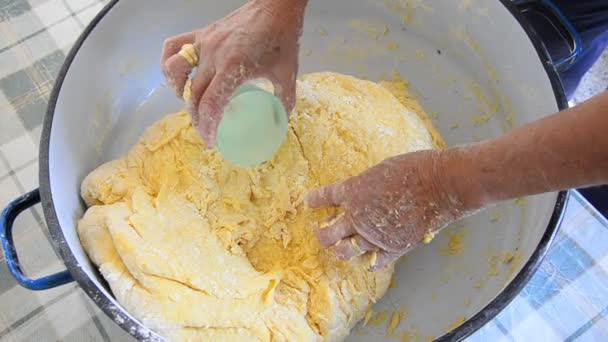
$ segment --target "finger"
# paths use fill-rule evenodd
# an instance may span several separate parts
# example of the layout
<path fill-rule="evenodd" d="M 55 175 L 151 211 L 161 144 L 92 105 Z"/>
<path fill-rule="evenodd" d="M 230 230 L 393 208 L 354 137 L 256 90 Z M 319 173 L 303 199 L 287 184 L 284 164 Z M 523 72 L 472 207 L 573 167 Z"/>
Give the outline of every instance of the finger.
<path fill-rule="evenodd" d="M 341 205 L 343 201 L 344 189 L 342 183 L 338 183 L 308 191 L 304 199 L 306 205 L 311 208 L 316 208 L 330 206 L 335 207 Z"/>
<path fill-rule="evenodd" d="M 324 247 L 329 247 L 337 243 L 341 240 L 347 237 L 354 235 L 356 232 L 354 228 L 346 218 L 342 215 L 324 224 L 322 224 L 320 229 L 316 230 L 315 234 L 320 244 Z"/>
<path fill-rule="evenodd" d="M 354 235 L 349 238 L 343 239 L 337 244 L 332 247 L 332 249 L 337 258 L 341 260 L 349 260 L 357 256 L 362 255 L 371 250 L 377 249 L 377 247 L 372 244 L 359 235 Z"/>
<path fill-rule="evenodd" d="M 175 91 L 178 97 L 182 97 L 184 86 L 193 68 L 191 64 L 179 54 L 175 54 L 168 59 L 163 65 L 163 72 L 168 85 L 172 87 Z"/>
<path fill-rule="evenodd" d="M 192 80 L 190 92 L 190 98 L 186 100 L 188 104 L 188 109 L 192 119 L 192 123 L 197 130 L 200 126 L 200 115 L 198 109 L 198 105 L 202 97 L 215 75 L 214 69 L 201 65 Z M 202 131 L 199 131 L 199 133 L 202 137 Z"/>
<path fill-rule="evenodd" d="M 165 62 L 171 57 L 179 52 L 182 46 L 186 44 L 193 44 L 195 40 L 195 32 L 189 32 L 185 33 L 175 36 L 171 37 L 165 40 L 161 54 L 161 66 L 164 66 Z"/>
<path fill-rule="evenodd" d="M 275 94 L 281 101 L 283 105 L 288 116 L 289 117 L 292 110 L 295 105 L 296 99 L 296 80 L 297 66 L 293 69 L 287 70 L 278 75 L 273 78 L 273 83 Z"/>
<path fill-rule="evenodd" d="M 216 73 L 214 77 L 203 94 L 197 107 L 200 118 L 200 122 L 197 128 L 201 134 L 206 145 L 210 148 L 215 146 L 215 139 L 217 130 L 222 114 L 224 108 L 238 86 L 247 80 L 246 74 L 238 69 L 231 73 L 221 72 Z"/>
<path fill-rule="evenodd" d="M 373 272 L 379 270 L 388 265 L 396 261 L 402 254 L 400 253 L 396 253 L 384 251 L 380 251 L 378 252 L 371 252 L 370 257 L 370 265 L 369 270 Z"/>

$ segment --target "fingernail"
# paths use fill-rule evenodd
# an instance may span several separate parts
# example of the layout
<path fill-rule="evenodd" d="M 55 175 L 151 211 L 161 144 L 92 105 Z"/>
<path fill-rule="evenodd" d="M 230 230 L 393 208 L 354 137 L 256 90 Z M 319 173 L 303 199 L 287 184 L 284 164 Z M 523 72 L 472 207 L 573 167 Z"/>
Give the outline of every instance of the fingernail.
<path fill-rule="evenodd" d="M 207 148 L 213 148 L 215 144 L 214 143 L 214 138 L 212 134 L 213 133 L 208 132 L 203 126 L 204 136 L 203 134 L 204 139 L 203 139 Z"/>
<path fill-rule="evenodd" d="M 214 147 L 213 140 L 209 138 L 207 139 L 206 140 L 206 144 L 207 148 L 212 149 Z"/>
<path fill-rule="evenodd" d="M 215 145 L 215 138 L 213 134 L 208 134 L 207 137 L 207 141 L 206 143 L 209 148 L 213 148 Z"/>
<path fill-rule="evenodd" d="M 375 251 L 370 252 L 368 263 L 369 262 L 368 270 L 371 272 L 372 272 L 378 269 L 377 261 L 377 252 Z"/>

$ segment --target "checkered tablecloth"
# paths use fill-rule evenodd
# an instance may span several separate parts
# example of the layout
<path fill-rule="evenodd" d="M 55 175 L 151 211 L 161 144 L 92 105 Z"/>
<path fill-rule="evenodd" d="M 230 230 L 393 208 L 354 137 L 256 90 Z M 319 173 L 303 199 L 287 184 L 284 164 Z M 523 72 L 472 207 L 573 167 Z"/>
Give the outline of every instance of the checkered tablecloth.
<path fill-rule="evenodd" d="M 0 206 L 4 207 L 8 201 L 38 186 L 38 148 L 42 119 L 53 81 L 71 45 L 88 22 L 101 8 L 106 1 L 88 0 L 0 0 Z M 525 289 L 506 310 L 472 337 L 472 341 L 608 341 L 608 223 L 597 215 L 582 198 L 574 194 L 570 202 L 561 231 L 545 262 Z M 0 263 L 0 341 L 131 341 L 131 337 L 105 316 L 77 285 L 72 283 L 52 290 L 37 292 L 28 291 L 17 285 L 8 272 L 3 259 Z M 28 275 L 36 277 L 62 270 L 63 265 L 51 246 L 40 206 L 21 214 L 16 223 L 15 238 L 22 265 Z"/>

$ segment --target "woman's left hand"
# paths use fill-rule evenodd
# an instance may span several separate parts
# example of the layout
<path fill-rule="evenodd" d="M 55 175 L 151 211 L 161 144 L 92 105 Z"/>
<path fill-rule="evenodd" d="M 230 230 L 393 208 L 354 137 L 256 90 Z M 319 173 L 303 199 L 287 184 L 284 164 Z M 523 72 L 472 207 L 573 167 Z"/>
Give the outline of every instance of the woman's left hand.
<path fill-rule="evenodd" d="M 191 44 L 198 60 L 198 68 L 192 80 L 189 108 L 193 125 L 200 134 L 208 147 L 214 147 L 216 132 L 224 108 L 238 86 L 248 80 L 264 77 L 273 83 L 276 95 L 281 99 L 288 114 L 295 104 L 295 86 L 298 64 L 299 38 L 302 32 L 302 24 L 306 0 L 287 1 L 281 0 L 251 0 L 224 18 L 204 28 L 167 39 L 164 44 L 161 61 L 162 68 L 167 81 L 176 91 L 177 95 L 181 97 L 188 78 L 195 65 L 180 53 L 184 45 Z"/>

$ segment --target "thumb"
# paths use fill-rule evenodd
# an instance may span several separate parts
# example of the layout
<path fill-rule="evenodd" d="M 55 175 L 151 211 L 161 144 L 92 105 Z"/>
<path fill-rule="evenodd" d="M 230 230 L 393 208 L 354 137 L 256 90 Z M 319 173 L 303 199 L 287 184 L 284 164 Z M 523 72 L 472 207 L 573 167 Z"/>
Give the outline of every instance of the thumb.
<path fill-rule="evenodd" d="M 304 199 L 305 204 L 311 208 L 327 207 L 329 206 L 333 207 L 340 206 L 344 199 L 344 187 L 341 182 L 336 184 L 330 185 L 313 190 L 310 190 L 306 195 Z"/>
<path fill-rule="evenodd" d="M 196 128 L 201 135 L 207 147 L 212 149 L 215 145 L 217 129 L 221 120 L 223 111 L 237 87 L 245 80 L 243 77 L 222 73 L 217 73 L 205 91 L 198 105 L 198 109 L 200 120 Z"/>

